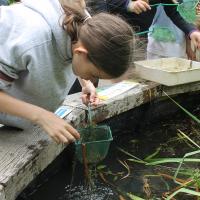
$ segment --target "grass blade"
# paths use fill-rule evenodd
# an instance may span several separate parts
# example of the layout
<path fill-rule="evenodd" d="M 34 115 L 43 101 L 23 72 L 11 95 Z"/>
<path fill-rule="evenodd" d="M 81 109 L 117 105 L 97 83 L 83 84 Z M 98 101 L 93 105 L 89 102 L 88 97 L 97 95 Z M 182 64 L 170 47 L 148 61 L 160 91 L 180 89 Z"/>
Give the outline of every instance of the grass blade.
<path fill-rule="evenodd" d="M 170 200 L 176 195 L 179 193 L 186 193 L 191 195 L 200 196 L 200 192 L 197 192 L 186 188 L 182 188 L 176 191 L 166 198 L 166 200 Z"/>
<path fill-rule="evenodd" d="M 144 199 L 130 193 L 127 193 L 127 196 L 132 200 L 146 200 Z"/>
<path fill-rule="evenodd" d="M 159 158 L 157 159 L 151 159 L 147 161 L 149 162 L 145 164 L 148 165 L 158 165 L 168 163 L 181 163 L 184 159 L 184 162 L 200 162 L 200 159 L 196 158 L 184 158 L 186 159 L 182 158 Z"/>
<path fill-rule="evenodd" d="M 184 133 L 180 130 L 178 130 L 180 134 L 184 136 L 184 138 L 185 138 L 198 148 L 200 149 L 200 146 L 196 143 Z"/>
<path fill-rule="evenodd" d="M 144 160 L 147 161 L 150 159 L 152 159 L 154 157 L 160 152 L 161 148 L 162 147 L 158 147 L 155 152 L 145 158 Z"/>
<path fill-rule="evenodd" d="M 198 150 L 196 151 L 190 152 L 185 154 L 183 158 L 182 159 L 182 160 L 179 165 L 175 173 L 174 178 L 174 182 L 179 184 L 176 180 L 177 177 L 181 167 L 184 161 L 185 162 L 188 158 L 187 157 L 195 155 L 200 153 L 200 150 Z"/>
<path fill-rule="evenodd" d="M 146 164 L 146 162 L 139 158 L 131 154 L 123 149 L 119 147 L 118 146 L 118 150 L 119 150 L 129 156 L 135 160 L 140 161 L 138 162 Z M 130 159 L 129 158 L 129 160 L 130 160 Z"/>
<path fill-rule="evenodd" d="M 195 116 L 183 107 L 179 104 L 167 94 L 167 93 L 163 91 L 164 94 L 171 100 L 180 108 L 188 115 L 195 121 L 200 124 L 200 120 Z"/>

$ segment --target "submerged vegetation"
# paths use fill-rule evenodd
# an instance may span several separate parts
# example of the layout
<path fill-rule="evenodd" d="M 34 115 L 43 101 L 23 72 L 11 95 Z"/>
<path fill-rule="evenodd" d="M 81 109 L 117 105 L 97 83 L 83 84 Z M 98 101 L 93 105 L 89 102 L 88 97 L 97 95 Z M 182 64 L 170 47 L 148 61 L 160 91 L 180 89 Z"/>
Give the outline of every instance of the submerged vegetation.
<path fill-rule="evenodd" d="M 84 171 L 84 164 L 75 160 L 73 167 L 69 166 L 70 169 L 63 168 L 54 178 L 45 185 L 40 184 L 33 187 L 23 193 L 18 200 L 25 200 L 29 199 L 40 200 L 46 186 L 47 195 L 49 200 L 81 200 L 164 200 L 196 200 L 200 198 L 200 170 L 199 166 L 200 160 L 200 127 L 198 121 L 200 115 L 199 96 L 195 95 L 195 99 L 187 96 L 187 100 L 180 98 L 185 108 L 181 107 L 177 102 L 166 101 L 159 102 L 151 103 L 151 105 L 144 105 L 138 109 L 112 119 L 107 124 L 111 126 L 114 138 L 111 144 L 109 152 L 105 160 L 97 164 L 93 163 L 89 164 L 88 169 Z M 164 116 L 159 112 L 165 110 L 166 107 L 172 110 L 174 115 L 169 112 Z M 155 107 L 158 114 L 153 114 Z M 60 193 L 54 190 L 61 189 Z M 176 107 L 180 112 L 174 111 Z M 192 102 L 192 106 L 186 106 L 191 104 L 188 102 Z M 34 194 L 30 194 L 30 189 L 32 193 L 36 191 Z M 192 107 L 193 111 L 188 112 Z"/>
<path fill-rule="evenodd" d="M 123 170 L 115 173 L 109 169 L 112 166 L 104 165 L 97 166 L 100 178 L 107 184 L 115 188 L 119 195 L 119 199 L 122 200 L 130 199 L 137 200 L 149 199 L 154 200 L 164 199 L 169 200 L 181 199 L 185 200 L 190 199 L 200 199 L 200 171 L 199 167 L 200 159 L 199 157 L 200 153 L 200 146 L 198 142 L 200 138 L 200 120 L 195 116 L 180 105 L 165 93 L 179 108 L 192 119 L 190 127 L 190 130 L 184 128 L 182 132 L 181 127 L 177 127 L 177 136 L 170 138 L 163 144 L 159 144 L 154 152 L 149 155 L 144 155 L 142 159 L 135 156 L 135 152 L 130 149 L 118 147 L 118 151 L 119 151 L 126 156 L 126 160 L 117 160 L 120 165 L 122 166 Z M 134 187 L 139 187 L 135 184 L 131 189 L 131 180 L 134 180 L 134 170 L 140 170 L 147 171 L 147 173 L 143 172 L 142 178 L 142 191 L 138 192 Z M 120 185 L 123 185 L 122 180 L 129 179 L 127 186 L 122 190 Z M 139 141 L 131 141 L 135 144 Z M 167 156 L 162 156 L 168 152 L 169 152 Z M 149 174 L 150 170 L 154 173 Z M 152 183 L 156 182 L 157 186 Z M 139 181 L 137 184 L 141 184 Z M 128 192 L 127 188 L 130 189 Z"/>

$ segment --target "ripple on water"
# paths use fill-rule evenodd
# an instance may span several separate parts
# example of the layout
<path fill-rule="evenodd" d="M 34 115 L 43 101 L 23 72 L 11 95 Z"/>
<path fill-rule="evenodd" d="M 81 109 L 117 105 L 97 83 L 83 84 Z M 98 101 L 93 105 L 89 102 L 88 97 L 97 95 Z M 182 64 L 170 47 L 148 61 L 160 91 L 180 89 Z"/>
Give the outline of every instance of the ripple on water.
<path fill-rule="evenodd" d="M 71 187 L 69 184 L 67 187 L 65 187 L 66 192 L 65 193 L 62 197 L 59 198 L 59 200 L 109 200 L 113 199 L 114 195 L 112 189 L 104 186 L 96 186 L 92 187 L 92 189 L 82 185 L 78 186 Z"/>

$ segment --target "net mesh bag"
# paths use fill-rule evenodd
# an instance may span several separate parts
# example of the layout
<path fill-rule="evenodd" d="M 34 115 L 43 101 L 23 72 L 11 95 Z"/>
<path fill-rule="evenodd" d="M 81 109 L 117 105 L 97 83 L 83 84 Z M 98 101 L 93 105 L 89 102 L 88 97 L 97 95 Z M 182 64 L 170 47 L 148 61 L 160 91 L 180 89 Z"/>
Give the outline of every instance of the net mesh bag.
<path fill-rule="evenodd" d="M 196 0 L 185 0 L 177 6 L 177 10 L 180 14 L 186 21 L 190 23 L 194 23 L 196 19 L 196 7 L 198 3 L 198 1 Z"/>
<path fill-rule="evenodd" d="M 169 28 L 165 27 L 155 26 L 152 31 L 151 34 L 151 35 L 155 40 L 165 42 L 172 42 L 176 41 L 175 35 L 173 33 Z"/>

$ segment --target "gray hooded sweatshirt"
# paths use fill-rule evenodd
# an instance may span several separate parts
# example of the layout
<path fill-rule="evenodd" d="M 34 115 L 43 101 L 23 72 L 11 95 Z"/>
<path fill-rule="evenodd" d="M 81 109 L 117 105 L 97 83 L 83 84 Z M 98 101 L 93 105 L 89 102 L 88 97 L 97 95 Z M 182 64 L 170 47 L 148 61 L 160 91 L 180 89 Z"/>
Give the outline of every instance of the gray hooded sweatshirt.
<path fill-rule="evenodd" d="M 12 79 L 14 81 L 6 81 L 0 78 L 0 89 L 17 98 L 30 103 L 44 108 L 53 112 L 60 105 L 68 93 L 75 79 L 75 76 L 72 71 L 71 63 L 72 59 L 71 46 L 71 42 L 70 38 L 60 25 L 63 12 L 60 4 L 58 0 L 41 0 L 37 1 L 31 0 L 23 0 L 22 3 L 14 4 L 10 6 L 0 6 L 0 71 L 4 74 Z M 20 118 L 1 113 L 0 114 L 0 123 L 21 128 L 29 127 L 30 122 Z"/>

